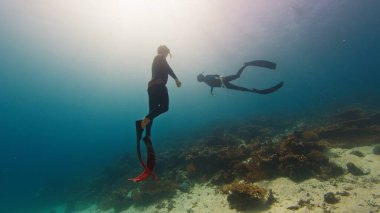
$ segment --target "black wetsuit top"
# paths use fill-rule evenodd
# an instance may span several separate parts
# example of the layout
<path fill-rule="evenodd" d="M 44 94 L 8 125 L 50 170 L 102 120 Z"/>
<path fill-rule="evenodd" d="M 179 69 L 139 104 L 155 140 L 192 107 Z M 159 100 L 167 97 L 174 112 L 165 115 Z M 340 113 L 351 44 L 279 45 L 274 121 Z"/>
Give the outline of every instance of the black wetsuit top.
<path fill-rule="evenodd" d="M 149 85 L 149 87 L 160 84 L 165 86 L 168 80 L 168 75 L 169 75 L 175 79 L 177 78 L 173 71 L 166 60 L 166 58 L 165 57 L 161 55 L 157 55 L 154 59 L 152 65 L 152 78 L 148 85 Z"/>
<path fill-rule="evenodd" d="M 213 92 L 213 88 L 216 87 L 222 87 L 222 83 L 220 79 L 221 76 L 219 75 L 206 75 L 204 81 L 205 83 L 211 87 L 211 93 Z"/>

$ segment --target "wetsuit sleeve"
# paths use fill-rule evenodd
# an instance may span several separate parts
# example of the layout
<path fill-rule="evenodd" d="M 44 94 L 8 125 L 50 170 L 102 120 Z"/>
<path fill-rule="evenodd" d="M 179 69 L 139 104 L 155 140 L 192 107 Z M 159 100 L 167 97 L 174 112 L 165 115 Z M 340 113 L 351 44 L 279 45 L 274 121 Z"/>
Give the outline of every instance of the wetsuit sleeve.
<path fill-rule="evenodd" d="M 213 88 L 215 87 L 209 87 L 211 88 L 210 93 L 211 91 L 211 95 L 215 95 L 213 93 Z"/>
<path fill-rule="evenodd" d="M 164 60 L 164 65 L 168 71 L 168 73 L 173 79 L 177 79 L 177 77 L 174 72 L 171 68 L 166 60 Z"/>

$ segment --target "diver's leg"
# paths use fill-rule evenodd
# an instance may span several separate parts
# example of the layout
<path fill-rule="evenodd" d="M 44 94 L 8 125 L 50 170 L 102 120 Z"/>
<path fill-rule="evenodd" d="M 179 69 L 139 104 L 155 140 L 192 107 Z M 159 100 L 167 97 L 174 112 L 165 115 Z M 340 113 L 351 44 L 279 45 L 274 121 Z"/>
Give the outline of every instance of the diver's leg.
<path fill-rule="evenodd" d="M 162 89 L 160 100 L 160 114 L 167 112 L 169 108 L 169 98 L 168 91 L 165 85 Z"/>
<path fill-rule="evenodd" d="M 232 75 L 223 77 L 224 80 L 228 82 L 229 81 L 231 81 L 239 78 L 241 74 L 246 67 L 246 65 L 243 65 L 245 66 L 241 67 L 235 75 Z"/>
<path fill-rule="evenodd" d="M 146 117 L 149 121 L 147 124 L 147 125 L 155 118 L 161 114 L 167 111 L 168 111 L 169 98 L 168 95 L 167 89 L 165 85 L 162 85 L 157 87 L 154 89 L 148 91 L 152 91 L 149 97 L 152 97 L 152 102 L 151 109 L 149 113 Z"/>
<path fill-rule="evenodd" d="M 158 95 L 156 94 L 154 94 L 154 97 L 152 92 L 151 91 L 150 93 L 148 88 L 149 98 L 149 112 L 152 112 L 155 108 L 159 107 L 159 102 Z M 150 117 L 150 121 L 146 127 L 146 136 L 151 136 L 151 129 L 153 124 L 153 120 L 155 119 L 151 118 Z"/>
<path fill-rule="evenodd" d="M 167 112 L 169 107 L 169 100 L 168 91 L 166 87 L 167 86 L 163 86 L 159 88 L 157 96 L 157 100 L 158 106 L 155 107 L 152 111 L 153 111 L 152 115 L 147 115 L 152 119 L 153 119 L 158 116 L 162 114 L 163 113 Z"/>
<path fill-rule="evenodd" d="M 163 89 L 160 87 L 162 86 L 157 86 L 154 88 L 149 88 L 148 93 L 149 91 L 149 95 L 150 109 L 149 113 L 146 117 L 152 120 L 156 117 L 161 114 L 163 110 L 161 105 L 162 101 L 162 97 Z"/>
<path fill-rule="evenodd" d="M 149 125 L 152 121 L 154 117 L 158 110 L 159 106 L 159 93 L 158 88 L 157 86 L 153 86 L 148 88 L 149 106 L 149 112 L 142 121 L 141 128 L 143 128 L 143 129 Z M 149 126 L 149 130 L 150 132 L 151 125 Z"/>
<path fill-rule="evenodd" d="M 225 84 L 226 88 L 236 90 L 243 91 L 252 92 L 252 90 L 250 89 L 238 86 L 235 85 L 230 83 L 231 82 L 224 82 L 224 86 Z"/>

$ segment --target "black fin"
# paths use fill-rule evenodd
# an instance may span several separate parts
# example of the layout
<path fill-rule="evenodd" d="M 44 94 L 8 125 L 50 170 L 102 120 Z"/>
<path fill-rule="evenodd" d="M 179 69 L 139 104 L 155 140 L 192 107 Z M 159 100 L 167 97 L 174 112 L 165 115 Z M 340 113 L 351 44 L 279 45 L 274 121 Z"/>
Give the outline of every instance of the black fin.
<path fill-rule="evenodd" d="M 141 128 L 141 126 L 142 120 L 137 120 L 135 123 L 136 132 L 137 140 L 138 141 L 140 141 L 142 137 L 142 132 L 143 134 L 144 129 Z"/>
<path fill-rule="evenodd" d="M 246 62 L 245 65 L 250 66 L 255 66 L 262 67 L 275 70 L 276 68 L 276 63 L 264 60 L 254 60 L 256 61 Z"/>
<path fill-rule="evenodd" d="M 155 166 L 155 154 L 152 143 L 150 137 L 147 136 L 143 138 L 143 140 L 147 150 L 147 167 L 152 171 L 154 170 Z"/>
<path fill-rule="evenodd" d="M 272 87 L 265 89 L 261 90 L 253 88 L 252 87 L 252 92 L 260 94 L 269 94 L 274 92 L 281 88 L 283 86 L 283 82 L 281 82 L 276 85 Z"/>
<path fill-rule="evenodd" d="M 141 128 L 141 124 L 142 120 L 137 120 L 135 123 L 136 128 L 137 142 L 137 152 L 139 160 L 143 168 L 146 168 L 146 164 L 144 162 L 142 158 L 140 144 L 140 140 L 141 140 L 144 129 Z"/>

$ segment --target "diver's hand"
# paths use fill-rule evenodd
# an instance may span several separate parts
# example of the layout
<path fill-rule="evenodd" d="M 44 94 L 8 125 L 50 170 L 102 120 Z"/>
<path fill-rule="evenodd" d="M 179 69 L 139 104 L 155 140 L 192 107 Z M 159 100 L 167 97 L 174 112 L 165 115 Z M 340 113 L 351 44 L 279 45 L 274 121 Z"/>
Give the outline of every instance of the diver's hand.
<path fill-rule="evenodd" d="M 179 79 L 175 79 L 176 84 L 178 88 L 181 87 L 182 84 L 180 80 L 179 82 Z"/>

